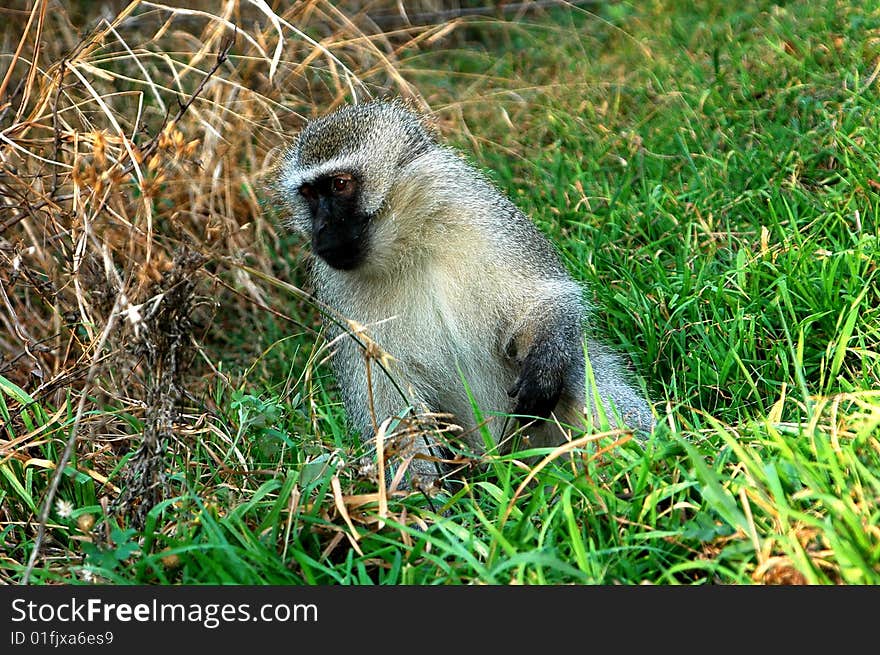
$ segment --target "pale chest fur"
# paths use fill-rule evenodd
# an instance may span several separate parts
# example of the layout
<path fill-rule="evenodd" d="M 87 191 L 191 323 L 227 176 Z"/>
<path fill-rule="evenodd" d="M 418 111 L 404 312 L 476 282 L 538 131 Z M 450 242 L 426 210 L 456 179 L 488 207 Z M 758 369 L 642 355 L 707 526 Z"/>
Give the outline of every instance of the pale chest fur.
<path fill-rule="evenodd" d="M 512 384 L 515 374 L 504 353 L 504 337 L 509 321 L 508 308 L 495 300 L 496 296 L 486 292 L 498 283 L 493 278 L 499 274 L 487 269 L 475 277 L 473 259 L 468 270 L 462 270 L 456 262 L 433 261 L 431 266 L 410 267 L 406 273 L 379 283 L 354 275 L 338 275 L 335 281 L 345 291 L 337 296 L 339 312 L 367 327 L 370 335 L 379 346 L 395 358 L 395 369 L 423 400 L 436 410 L 454 413 L 461 424 L 472 425 L 472 413 L 465 386 L 465 381 L 483 412 L 507 411 L 509 402 L 505 392 L 506 385 Z"/>

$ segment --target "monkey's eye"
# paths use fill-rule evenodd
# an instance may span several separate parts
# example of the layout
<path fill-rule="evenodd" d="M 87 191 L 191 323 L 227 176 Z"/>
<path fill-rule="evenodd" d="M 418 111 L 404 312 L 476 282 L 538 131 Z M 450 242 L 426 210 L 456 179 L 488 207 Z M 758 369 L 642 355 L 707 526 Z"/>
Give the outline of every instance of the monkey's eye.
<path fill-rule="evenodd" d="M 349 175 L 337 175 L 331 179 L 331 186 L 332 192 L 336 195 L 349 195 L 352 193 L 354 186 L 353 178 Z"/>
<path fill-rule="evenodd" d="M 316 199 L 317 195 L 315 190 L 310 184 L 304 184 L 299 187 L 299 191 L 300 195 L 308 201 L 312 201 Z"/>

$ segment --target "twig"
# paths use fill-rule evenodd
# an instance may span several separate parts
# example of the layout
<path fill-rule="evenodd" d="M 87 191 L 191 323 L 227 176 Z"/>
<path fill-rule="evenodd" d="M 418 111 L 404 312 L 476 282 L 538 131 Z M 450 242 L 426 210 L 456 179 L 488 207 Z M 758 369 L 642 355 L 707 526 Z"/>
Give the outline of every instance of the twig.
<path fill-rule="evenodd" d="M 26 25 L 23 31 L 22 36 L 8 69 L 0 85 L 0 99 L 3 98 L 6 88 L 12 76 L 16 64 L 20 58 L 29 32 L 38 8 L 36 3 L 31 11 Z"/>
<path fill-rule="evenodd" d="M 524 12 L 531 10 L 555 7 L 594 5 L 607 4 L 607 0 L 533 0 L 524 2 L 510 3 L 499 6 L 465 7 L 427 12 L 409 15 L 404 12 L 384 13 L 369 17 L 378 27 L 386 27 L 390 24 L 399 23 L 401 19 L 409 24 L 430 25 L 470 16 L 486 16 Z"/>
<path fill-rule="evenodd" d="M 42 37 L 48 1 L 42 0 L 39 4 L 39 11 L 33 45 L 33 63 L 28 70 L 26 87 L 25 85 L 18 110 L 16 113 L 14 122 L 19 123 L 27 107 L 29 98 L 34 85 L 38 69 L 38 64 L 42 42 Z M 34 8 L 36 9 L 38 5 L 35 3 Z"/>
<path fill-rule="evenodd" d="M 62 60 L 59 67 L 58 84 L 53 100 L 52 113 L 54 155 L 55 161 L 60 161 L 61 137 L 61 130 L 59 126 L 58 111 L 58 104 L 64 85 L 64 80 L 67 64 L 67 60 Z M 53 167 L 53 180 L 51 189 L 49 195 L 49 200 L 53 199 L 58 190 L 58 167 Z"/>
<path fill-rule="evenodd" d="M 45 533 L 48 516 L 62 477 L 75 445 L 78 428 L 82 418 L 89 389 L 97 371 L 103 348 L 115 324 L 124 294 L 120 293 L 116 298 L 114 305 L 94 352 L 87 377 L 82 390 L 74 421 L 64 450 L 58 463 L 40 513 L 37 535 L 21 582 L 22 586 L 29 584 L 30 577 L 36 562 Z"/>

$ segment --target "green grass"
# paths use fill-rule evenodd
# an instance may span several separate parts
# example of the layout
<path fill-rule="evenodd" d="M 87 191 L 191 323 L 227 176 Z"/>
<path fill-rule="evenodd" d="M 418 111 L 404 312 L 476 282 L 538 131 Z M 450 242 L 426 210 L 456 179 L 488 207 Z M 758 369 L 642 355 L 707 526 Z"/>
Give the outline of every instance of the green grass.
<path fill-rule="evenodd" d="M 873 4 L 800 2 L 614 3 L 599 17 L 569 9 L 516 26 L 481 20 L 468 29 L 478 46 L 403 53 L 402 71 L 445 116 L 461 117 L 469 128 L 449 134 L 554 240 L 573 274 L 586 283 L 594 303 L 596 329 L 630 356 L 657 408 L 658 433 L 644 448 L 611 435 L 586 443 L 567 464 L 552 463 L 533 476 L 511 456 L 484 461 L 457 492 L 428 500 L 418 494 L 389 500 L 388 513 L 380 514 L 376 484 L 356 472 L 361 447 L 350 442 L 332 380 L 310 333 L 265 315 L 260 359 L 213 361 L 230 379 L 212 378 L 199 402 L 208 419 L 185 432 L 168 465 L 174 495 L 154 508 L 142 533 L 120 526 L 99 546 L 82 539 L 92 528 L 77 522 L 83 515 L 100 517 L 106 490 L 91 463 L 73 461 L 57 496 L 75 508 L 67 518 L 51 513 L 49 555 L 32 573 L 34 582 L 104 579 L 112 582 L 285 584 L 654 583 L 880 583 L 880 228 L 880 98 L 878 92 L 880 14 Z M 44 463 L 11 458 L 0 462 L 0 497 L 22 520 L 3 526 L 3 576 L 19 580 L 32 541 L 23 524 L 37 513 L 48 475 Z M 54 461 L 72 425 L 76 398 L 59 408 L 30 402 L 26 392 L 4 381 L 0 386 L 0 411 L 8 440 L 40 430 L 45 461 Z M 298 253 L 296 239 L 287 236 L 279 251 Z M 112 482 L 128 457 L 122 454 L 110 467 Z M 223 348 L 255 338 L 244 329 Z M 285 264 L 295 271 L 303 264 L 294 253 Z"/>

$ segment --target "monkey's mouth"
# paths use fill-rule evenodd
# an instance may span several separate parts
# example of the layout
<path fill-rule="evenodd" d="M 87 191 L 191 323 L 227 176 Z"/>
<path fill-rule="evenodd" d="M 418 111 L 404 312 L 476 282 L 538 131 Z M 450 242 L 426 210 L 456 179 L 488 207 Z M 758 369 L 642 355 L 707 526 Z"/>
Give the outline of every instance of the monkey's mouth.
<path fill-rule="evenodd" d="M 357 268 L 362 262 L 364 258 L 364 250 L 352 244 L 323 242 L 319 240 L 313 244 L 313 249 L 316 255 L 322 259 L 331 267 L 338 270 L 348 271 Z"/>

